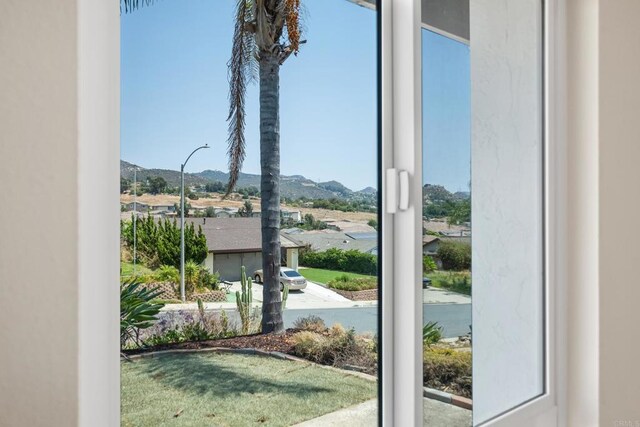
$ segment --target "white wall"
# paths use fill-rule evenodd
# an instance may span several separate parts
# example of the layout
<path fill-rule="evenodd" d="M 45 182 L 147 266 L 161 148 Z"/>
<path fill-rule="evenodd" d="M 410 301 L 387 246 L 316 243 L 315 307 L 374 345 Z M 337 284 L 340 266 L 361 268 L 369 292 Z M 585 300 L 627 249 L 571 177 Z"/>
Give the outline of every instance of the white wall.
<path fill-rule="evenodd" d="M 54 2 L 3 0 L 0 4 L 0 169 L 0 205 L 4 207 L 0 212 L 0 390 L 0 426 L 73 426 L 78 420 L 78 240 L 76 207 L 78 203 L 77 56 L 77 2 L 72 0 Z"/>
<path fill-rule="evenodd" d="M 632 421 L 636 425 L 640 424 L 640 230 L 638 223 L 640 216 L 640 4 L 637 0 L 601 0 L 599 11 L 599 145 L 600 155 L 599 160 L 600 294 L 599 304 L 600 314 L 600 426 L 615 425 L 615 421 Z"/>

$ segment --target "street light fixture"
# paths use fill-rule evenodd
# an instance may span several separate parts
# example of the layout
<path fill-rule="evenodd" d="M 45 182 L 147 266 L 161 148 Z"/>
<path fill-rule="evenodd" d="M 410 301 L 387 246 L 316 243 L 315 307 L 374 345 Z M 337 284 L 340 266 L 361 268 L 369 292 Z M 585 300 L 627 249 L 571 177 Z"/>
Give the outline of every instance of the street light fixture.
<path fill-rule="evenodd" d="M 180 287 L 181 299 L 183 303 L 186 302 L 185 283 L 185 258 L 184 225 L 184 209 L 185 211 L 184 202 L 184 169 L 187 163 L 194 153 L 202 149 L 210 148 L 207 143 L 203 146 L 199 147 L 192 151 L 185 161 L 181 166 L 181 193 L 180 191 L 181 203 L 180 211 L 181 217 L 181 228 L 180 269 Z"/>

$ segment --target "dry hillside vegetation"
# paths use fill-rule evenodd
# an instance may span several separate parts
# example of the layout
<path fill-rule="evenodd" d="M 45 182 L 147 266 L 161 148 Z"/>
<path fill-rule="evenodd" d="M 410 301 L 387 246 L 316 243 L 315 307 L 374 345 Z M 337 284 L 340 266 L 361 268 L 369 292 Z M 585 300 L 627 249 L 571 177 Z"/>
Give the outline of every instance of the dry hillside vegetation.
<path fill-rule="evenodd" d="M 331 219 L 365 223 L 372 219 L 377 219 L 376 213 L 356 212 L 345 212 L 334 210 L 309 208 L 289 207 L 283 204 L 281 208 L 301 211 L 302 215 L 311 214 L 318 220 Z M 239 208 L 245 203 L 239 194 L 233 194 L 228 198 L 223 200 L 220 195 L 214 195 L 206 198 L 202 197 L 197 200 L 186 200 L 194 207 L 207 207 L 211 206 L 221 208 L 228 207 Z M 180 196 L 163 194 L 155 195 L 145 194 L 137 197 L 137 202 L 152 205 L 166 205 L 179 204 L 180 200 Z M 121 194 L 120 199 L 121 203 L 128 203 L 133 202 L 133 195 L 125 194 Z M 250 198 L 256 212 L 260 210 L 260 198 Z"/>

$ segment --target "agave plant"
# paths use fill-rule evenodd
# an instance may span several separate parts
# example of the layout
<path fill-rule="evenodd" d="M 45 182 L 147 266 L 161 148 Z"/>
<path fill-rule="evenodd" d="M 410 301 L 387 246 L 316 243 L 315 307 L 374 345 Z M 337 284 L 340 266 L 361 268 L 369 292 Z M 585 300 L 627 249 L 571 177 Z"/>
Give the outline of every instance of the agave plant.
<path fill-rule="evenodd" d="M 121 347 L 130 340 L 140 347 L 140 341 L 139 337 L 140 331 L 153 325 L 157 319 L 157 316 L 164 304 L 153 301 L 162 293 L 156 288 L 152 288 L 140 287 L 141 283 L 131 279 L 121 284 L 120 307 L 120 327 Z"/>
<path fill-rule="evenodd" d="M 442 327 L 436 322 L 429 322 L 423 326 L 423 342 L 425 346 L 429 347 L 433 344 L 437 343 L 442 337 Z"/>

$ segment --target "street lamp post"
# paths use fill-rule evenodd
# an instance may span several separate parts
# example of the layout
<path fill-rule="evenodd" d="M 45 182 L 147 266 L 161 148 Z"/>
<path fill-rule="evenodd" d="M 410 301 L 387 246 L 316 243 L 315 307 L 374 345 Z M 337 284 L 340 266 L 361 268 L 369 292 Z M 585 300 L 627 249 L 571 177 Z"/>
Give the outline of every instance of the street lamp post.
<path fill-rule="evenodd" d="M 181 233 L 180 262 L 180 286 L 181 298 L 182 302 L 186 302 L 185 283 L 185 248 L 184 225 L 184 213 L 185 209 L 184 196 L 184 169 L 187 163 L 191 157 L 194 153 L 201 149 L 210 148 L 206 143 L 205 145 L 197 148 L 189 155 L 185 161 L 181 166 L 181 190 L 180 194 L 181 200 L 180 212 L 181 218 Z"/>

